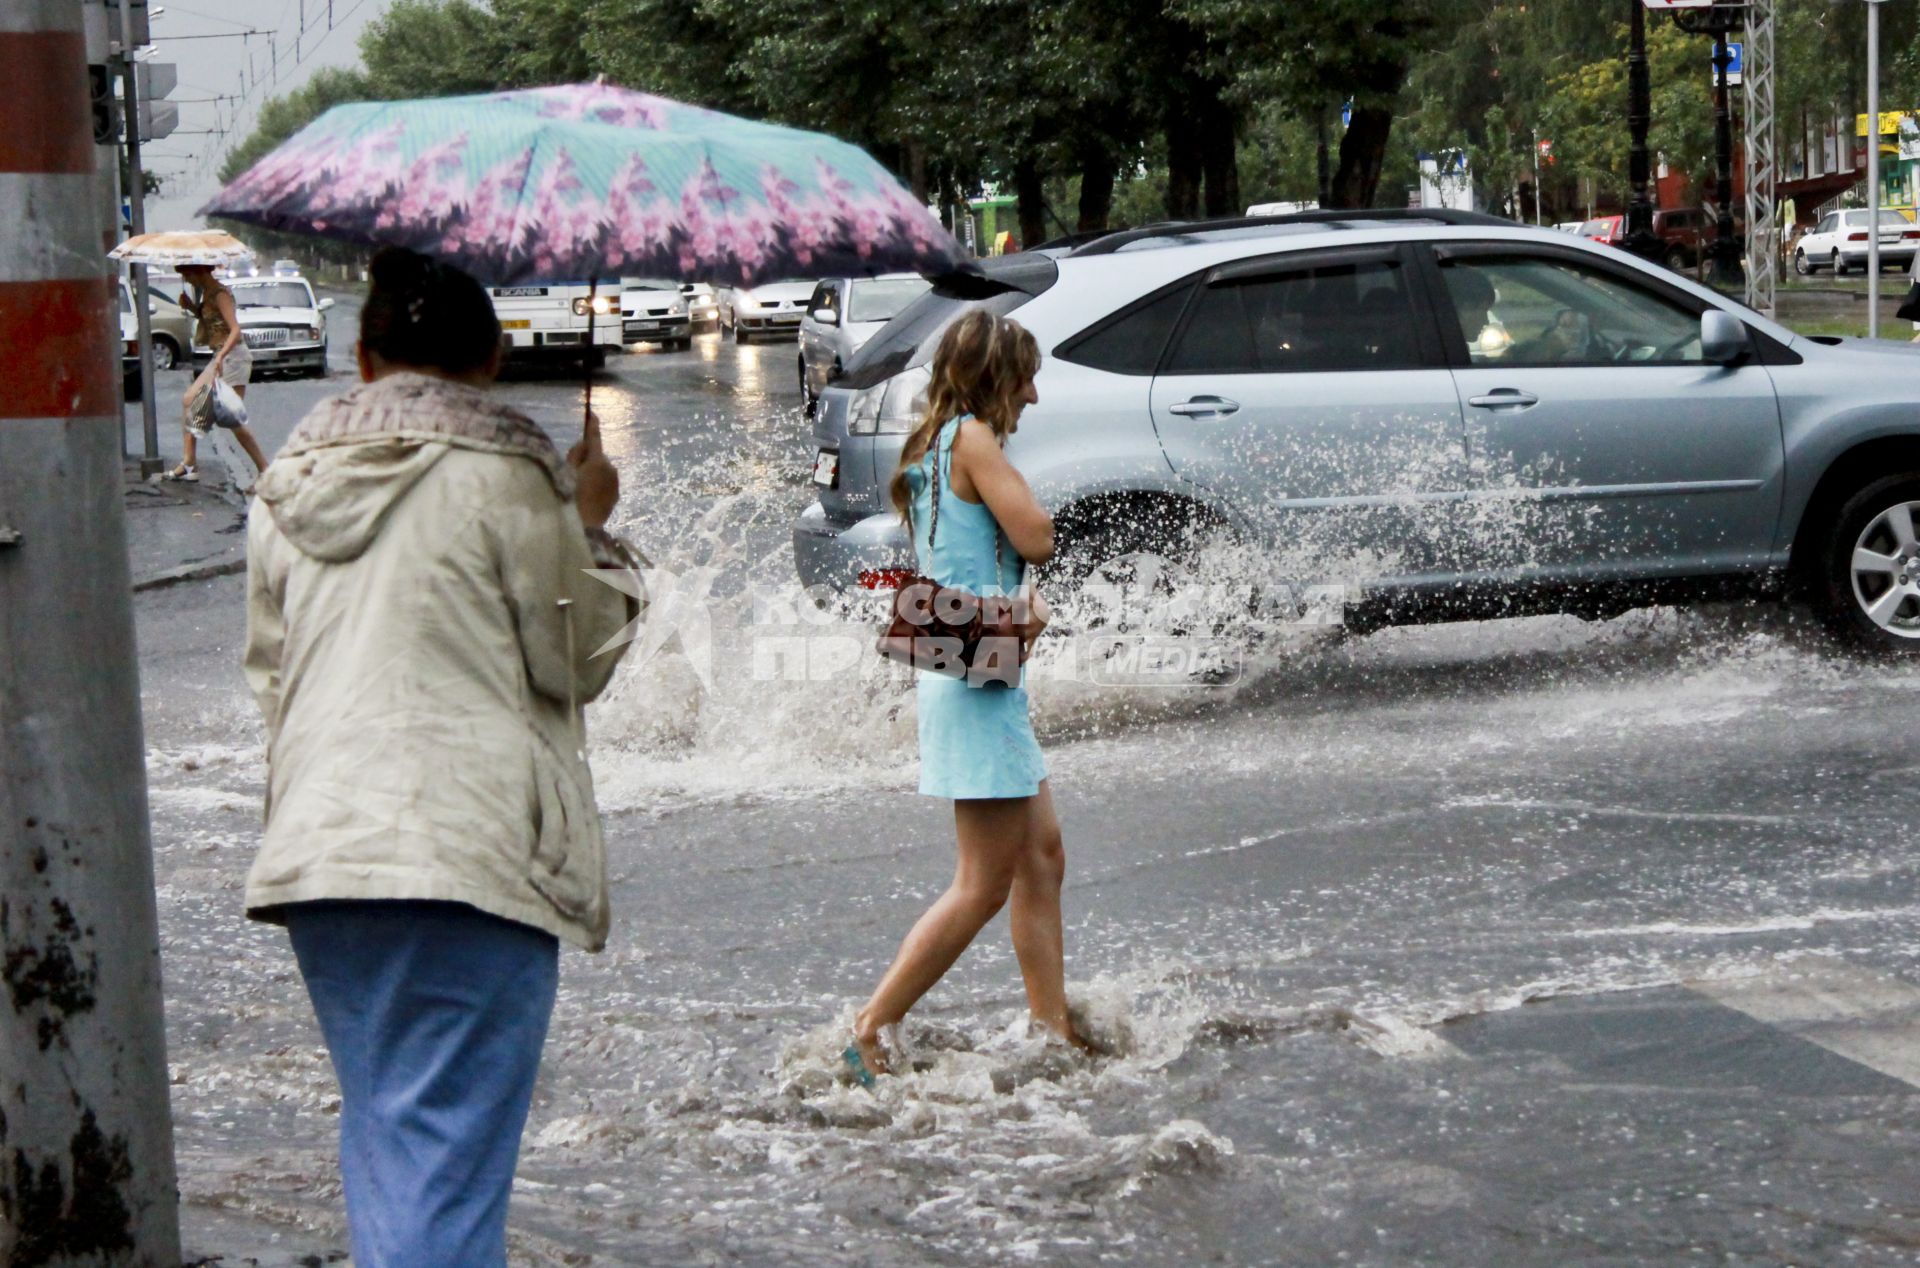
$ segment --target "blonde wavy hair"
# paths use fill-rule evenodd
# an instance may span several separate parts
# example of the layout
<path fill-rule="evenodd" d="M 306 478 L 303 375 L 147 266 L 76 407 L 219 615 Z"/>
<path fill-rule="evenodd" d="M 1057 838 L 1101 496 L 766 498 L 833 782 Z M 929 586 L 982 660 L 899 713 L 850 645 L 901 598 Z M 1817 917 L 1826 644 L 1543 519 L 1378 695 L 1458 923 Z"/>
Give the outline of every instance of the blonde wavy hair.
<path fill-rule="evenodd" d="M 890 500 L 904 518 L 912 498 L 907 471 L 921 461 L 947 422 L 968 414 L 988 424 L 1002 442 L 1017 430 L 1021 404 L 1018 398 L 1039 372 L 1041 357 L 1034 335 L 1016 321 L 976 307 L 946 329 L 933 358 L 926 413 L 903 447 L 900 465 L 890 484 Z"/>

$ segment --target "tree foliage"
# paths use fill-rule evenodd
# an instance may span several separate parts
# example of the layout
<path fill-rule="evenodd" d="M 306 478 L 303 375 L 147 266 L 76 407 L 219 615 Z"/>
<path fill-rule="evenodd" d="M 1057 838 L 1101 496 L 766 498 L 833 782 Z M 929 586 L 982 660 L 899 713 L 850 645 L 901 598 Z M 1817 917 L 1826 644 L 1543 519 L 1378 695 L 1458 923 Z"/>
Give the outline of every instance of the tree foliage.
<path fill-rule="evenodd" d="M 1537 139 L 1552 146 L 1541 166 L 1541 200 L 1556 210 L 1620 201 L 1626 186 L 1626 5 L 1479 0 L 957 0 L 921 6 L 866 0 L 823 6 L 808 0 L 397 0 L 361 36 L 362 70 L 320 72 L 300 90 L 266 104 L 254 132 L 225 162 L 226 180 L 337 101 L 456 94 L 606 76 L 610 81 L 729 111 L 829 132 L 864 146 L 931 203 L 948 207 L 990 183 L 1019 196 L 1022 240 L 1161 217 L 1237 213 L 1249 202 L 1317 199 L 1339 207 L 1401 203 L 1421 153 L 1465 152 L 1485 206 L 1530 212 Z M 1778 0 L 1782 135 L 1856 111 L 1864 74 L 1864 5 Z M 1670 166 L 1698 175 L 1711 165 L 1712 117 L 1708 40 L 1650 20 L 1654 147 Z M 1920 6 L 1886 6 L 1888 108 L 1920 99 Z"/>

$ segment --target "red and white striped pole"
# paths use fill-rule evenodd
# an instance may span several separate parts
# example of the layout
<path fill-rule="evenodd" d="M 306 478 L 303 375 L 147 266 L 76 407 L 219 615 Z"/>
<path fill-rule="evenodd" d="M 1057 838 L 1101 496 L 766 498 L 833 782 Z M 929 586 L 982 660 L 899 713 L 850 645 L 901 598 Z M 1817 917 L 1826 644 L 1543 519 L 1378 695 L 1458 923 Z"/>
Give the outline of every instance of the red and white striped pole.
<path fill-rule="evenodd" d="M 0 1264 L 178 1265 L 180 1257 L 140 707 L 124 521 L 117 324 L 106 251 L 110 227 L 89 111 L 87 21 L 104 21 L 105 10 L 81 0 L 7 0 L 0 4 L 0 60 L 9 81 L 0 102 L 0 459 L 0 975 Z"/>

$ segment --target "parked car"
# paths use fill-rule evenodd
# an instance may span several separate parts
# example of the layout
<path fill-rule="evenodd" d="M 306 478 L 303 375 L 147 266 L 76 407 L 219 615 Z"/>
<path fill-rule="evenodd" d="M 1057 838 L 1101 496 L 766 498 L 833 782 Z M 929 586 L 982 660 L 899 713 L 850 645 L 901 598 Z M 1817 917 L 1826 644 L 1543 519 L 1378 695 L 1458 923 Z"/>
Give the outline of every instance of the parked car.
<path fill-rule="evenodd" d="M 1578 235 L 1589 240 L 1617 247 L 1623 242 L 1625 234 L 1625 217 L 1621 215 L 1614 215 L 1587 220 L 1578 230 Z"/>
<path fill-rule="evenodd" d="M 192 344 L 193 319 L 176 303 L 155 289 L 150 278 L 149 285 L 149 326 L 153 347 L 154 367 L 156 371 L 167 371 L 182 365 Z M 137 326 L 131 285 L 123 279 L 119 284 L 120 329 L 126 368 L 137 377 Z"/>
<path fill-rule="evenodd" d="M 301 275 L 301 267 L 297 261 L 285 257 L 274 261 L 271 268 L 272 275 L 279 277 L 293 277 Z"/>
<path fill-rule="evenodd" d="M 611 278 L 595 284 L 584 281 L 551 282 L 487 288 L 501 328 L 508 361 L 573 361 L 600 368 L 610 353 L 624 349 L 624 320 L 614 320 L 621 313 L 620 282 Z"/>
<path fill-rule="evenodd" d="M 708 283 L 689 283 L 681 287 L 682 294 L 687 298 L 690 322 L 693 330 L 697 332 L 717 330 L 719 325 L 719 306 L 716 290 Z"/>
<path fill-rule="evenodd" d="M 1653 233 L 1662 242 L 1662 261 L 1671 269 L 1678 271 L 1695 269 L 1709 245 L 1718 239 L 1718 221 L 1702 208 L 1676 208 L 1671 209 L 1656 209 L 1653 214 Z"/>
<path fill-rule="evenodd" d="M 935 345 L 949 324 L 975 305 L 1014 316 L 1034 332 L 1044 355 L 1036 404 L 1027 410 L 1007 452 L 1055 518 L 1065 577 L 1144 553 L 1182 560 L 1196 530 L 1284 546 L 1298 579 L 1359 587 L 1346 612 L 1349 627 L 1545 611 L 1606 615 L 1645 603 L 1741 594 L 1805 594 L 1834 631 L 1865 648 L 1920 654 L 1920 347 L 1797 334 L 1711 289 L 1620 251 L 1470 213 L 1378 211 L 1264 224 L 1204 223 L 1113 234 L 1059 259 L 1019 256 L 981 262 L 982 280 L 934 287 L 871 340 L 820 398 L 811 475 L 818 495 L 792 529 L 800 579 L 838 592 L 893 585 L 912 559 L 886 490 L 906 434 L 919 418 Z"/>
<path fill-rule="evenodd" d="M 625 343 L 654 342 L 668 348 L 684 350 L 691 347 L 691 324 L 687 297 L 682 292 L 682 285 L 675 279 L 624 279 L 621 294 L 622 337 Z"/>
<path fill-rule="evenodd" d="M 329 344 L 326 313 L 335 305 L 331 298 L 317 299 L 308 281 L 302 277 L 239 277 L 230 282 L 244 341 L 254 356 L 256 373 L 284 371 L 324 378 Z M 196 355 L 212 356 L 212 349 L 195 348 Z"/>
<path fill-rule="evenodd" d="M 813 281 L 783 280 L 751 288 L 727 288 L 719 293 L 720 318 L 722 323 L 733 330 L 737 343 L 748 343 L 755 335 L 797 336 L 801 319 L 815 286 Z"/>
<path fill-rule="evenodd" d="M 1826 213 L 1796 244 L 1793 257 L 1796 272 L 1805 277 L 1824 267 L 1841 276 L 1853 268 L 1866 268 L 1869 259 L 1871 212 L 1867 210 L 1845 210 Z M 1920 228 L 1897 211 L 1882 209 L 1879 214 L 1880 260 L 1882 267 L 1895 266 L 1910 267 L 1920 246 Z"/>
<path fill-rule="evenodd" d="M 857 351 L 898 312 L 929 289 L 930 283 L 918 275 L 908 273 L 866 278 L 836 278 L 820 281 L 809 300 L 800 327 L 799 383 L 804 408 L 810 418 L 819 395 Z"/>

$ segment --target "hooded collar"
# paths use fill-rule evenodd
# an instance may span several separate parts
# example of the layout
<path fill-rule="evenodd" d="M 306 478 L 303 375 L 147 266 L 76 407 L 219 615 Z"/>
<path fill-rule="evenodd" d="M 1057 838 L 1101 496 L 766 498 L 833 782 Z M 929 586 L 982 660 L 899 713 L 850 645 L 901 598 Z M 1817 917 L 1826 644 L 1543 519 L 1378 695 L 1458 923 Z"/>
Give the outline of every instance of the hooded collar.
<path fill-rule="evenodd" d="M 495 399 L 483 389 L 424 374 L 400 371 L 318 404 L 297 427 L 277 456 L 283 459 L 338 446 L 397 441 L 420 443 L 442 442 L 457 447 L 528 458 L 542 465 L 559 497 L 570 501 L 575 491 L 574 473 L 543 429 L 523 413 Z"/>

